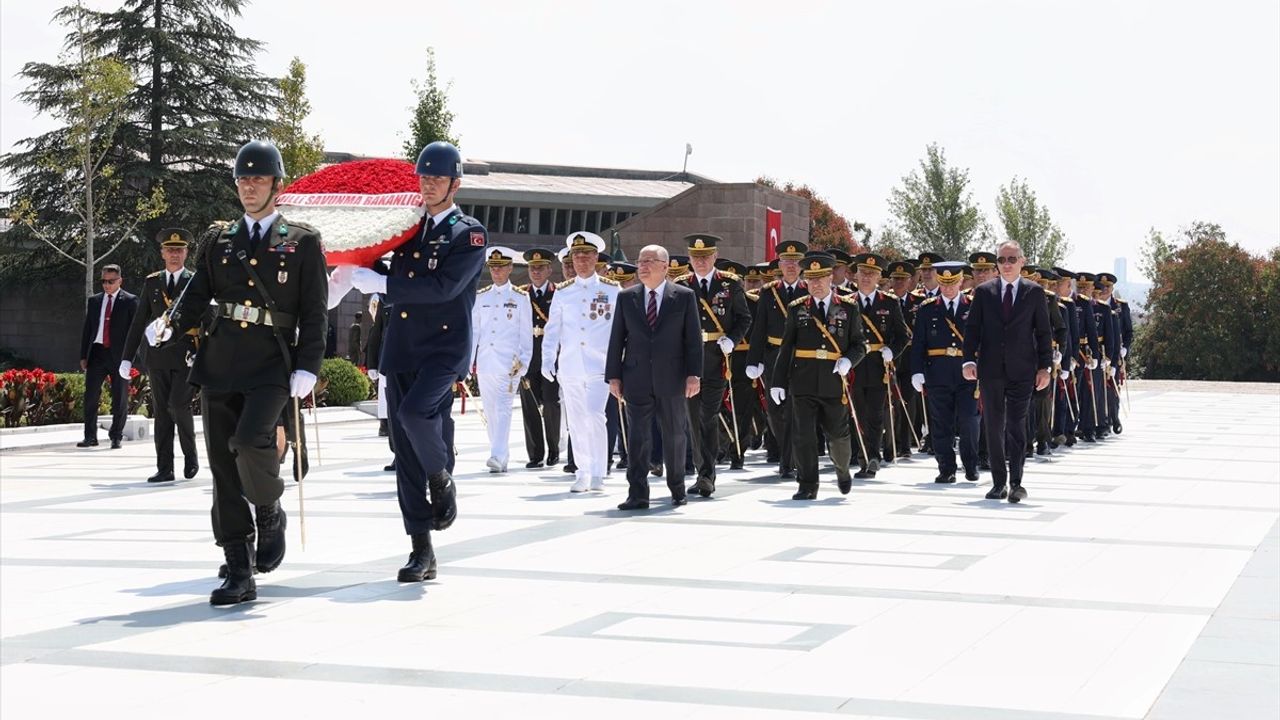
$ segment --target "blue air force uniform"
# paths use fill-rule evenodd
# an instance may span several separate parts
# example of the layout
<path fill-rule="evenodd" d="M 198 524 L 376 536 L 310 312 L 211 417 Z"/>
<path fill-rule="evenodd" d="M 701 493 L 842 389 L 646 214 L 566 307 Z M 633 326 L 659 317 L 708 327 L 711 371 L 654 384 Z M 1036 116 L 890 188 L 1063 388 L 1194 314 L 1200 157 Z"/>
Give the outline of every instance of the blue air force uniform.
<path fill-rule="evenodd" d="M 912 371 L 924 376 L 929 431 L 939 470 L 939 481 L 953 482 L 957 467 L 953 441 L 958 434 L 960 457 L 967 480 L 977 480 L 979 420 L 976 382 L 963 379 L 963 334 L 971 306 L 969 298 L 959 293 L 951 303 L 955 305 L 954 315 L 948 312 L 948 304 L 941 295 L 930 298 L 919 305 L 916 315 L 912 346 Z"/>

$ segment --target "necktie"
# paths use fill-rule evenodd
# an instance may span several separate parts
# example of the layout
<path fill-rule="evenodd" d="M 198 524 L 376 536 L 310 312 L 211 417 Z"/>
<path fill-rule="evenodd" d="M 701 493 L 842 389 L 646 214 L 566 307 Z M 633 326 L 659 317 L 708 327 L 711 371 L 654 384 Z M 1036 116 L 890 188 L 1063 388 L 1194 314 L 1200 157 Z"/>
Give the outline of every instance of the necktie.
<path fill-rule="evenodd" d="M 543 291 L 540 289 L 536 290 L 535 291 L 535 300 L 540 300 L 542 297 Z"/>
<path fill-rule="evenodd" d="M 1012 284 L 1006 284 L 1002 307 L 1003 320 L 1007 322 L 1011 319 L 1013 304 L 1013 288 Z"/>
<path fill-rule="evenodd" d="M 111 337 L 110 333 L 111 325 L 111 319 L 113 307 L 113 295 L 107 296 L 105 313 L 103 323 L 103 337 L 102 346 L 109 349 L 111 342 Z"/>
<path fill-rule="evenodd" d="M 166 292 L 167 296 L 171 299 L 173 299 L 175 294 L 176 285 L 175 280 L 173 274 L 168 274 L 168 278 Z"/>
<path fill-rule="evenodd" d="M 790 303 L 794 298 L 794 287 L 788 287 L 790 286 L 784 288 L 784 295 L 787 303 Z"/>
<path fill-rule="evenodd" d="M 704 278 L 705 279 L 701 279 L 701 288 L 703 296 L 708 296 L 709 292 L 708 280 Z"/>
<path fill-rule="evenodd" d="M 817 305 L 817 315 L 820 322 L 825 323 L 826 319 L 825 310 L 825 301 L 820 300 Z"/>
<path fill-rule="evenodd" d="M 651 331 L 656 330 L 657 320 L 657 311 L 656 290 L 649 290 L 649 297 L 646 310 L 646 319 Z"/>
<path fill-rule="evenodd" d="M 261 228 L 259 222 L 254 222 L 252 229 L 250 251 L 250 255 L 256 254 L 261 238 Z"/>
<path fill-rule="evenodd" d="M 865 312 L 870 312 L 872 305 L 871 298 L 866 296 L 863 300 L 863 306 Z"/>

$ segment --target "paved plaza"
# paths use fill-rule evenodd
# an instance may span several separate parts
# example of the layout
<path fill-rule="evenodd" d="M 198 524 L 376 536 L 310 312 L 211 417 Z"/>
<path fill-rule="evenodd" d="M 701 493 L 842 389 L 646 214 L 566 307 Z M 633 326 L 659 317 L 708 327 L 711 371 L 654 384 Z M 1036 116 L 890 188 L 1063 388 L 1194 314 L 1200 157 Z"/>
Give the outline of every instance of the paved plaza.
<path fill-rule="evenodd" d="M 0 718 L 24 718 L 607 718 L 850 718 L 998 718 L 1280 718 L 1280 395 L 1273 386 L 1187 388 L 1176 384 L 1134 382 L 1123 435 L 1027 464 L 1028 502 L 1016 505 L 982 499 L 991 481 L 935 486 L 933 458 L 921 454 L 840 496 L 828 471 L 816 502 L 795 502 L 758 453 L 743 471 L 721 470 L 716 497 L 671 510 L 662 478 L 654 478 L 652 510 L 627 516 L 613 509 L 626 495 L 625 473 L 615 469 L 603 493 L 569 494 L 570 477 L 558 468 L 527 471 L 517 413 L 510 474 L 490 475 L 484 468 L 488 445 L 477 413 L 458 415 L 459 521 L 434 536 L 440 564 L 438 580 L 414 586 L 394 581 L 410 549 L 399 518 L 387 447 L 372 418 L 353 410 L 325 411 L 306 486 L 286 489 L 289 553 L 279 571 L 258 576 L 259 600 L 226 609 L 207 604 L 222 557 L 209 528 L 211 482 L 206 466 L 193 481 L 148 486 L 154 455 L 150 441 L 84 450 L 65 444 L 0 450 Z M 297 505 L 305 495 L 306 549 Z"/>

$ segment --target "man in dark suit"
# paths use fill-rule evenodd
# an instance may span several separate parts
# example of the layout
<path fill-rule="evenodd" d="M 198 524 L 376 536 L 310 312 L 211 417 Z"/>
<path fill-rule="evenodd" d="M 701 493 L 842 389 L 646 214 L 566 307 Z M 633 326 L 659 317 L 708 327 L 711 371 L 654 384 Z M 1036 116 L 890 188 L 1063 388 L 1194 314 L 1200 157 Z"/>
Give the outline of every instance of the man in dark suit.
<path fill-rule="evenodd" d="M 121 377 L 117 373 L 137 306 L 137 297 L 123 290 L 121 271 L 119 265 L 109 264 L 101 269 L 101 282 L 103 291 L 89 298 L 82 333 L 80 352 L 80 367 L 85 372 L 84 417 L 84 440 L 76 444 L 78 448 L 97 446 L 98 410 L 103 380 L 110 379 L 112 422 L 109 432 L 112 450 L 120 448 L 127 411 L 129 380 Z"/>
<path fill-rule="evenodd" d="M 1052 359 L 1051 332 L 1044 290 L 1037 284 L 1019 276 L 1025 259 L 1017 242 L 1005 241 L 997 250 L 998 278 L 975 288 L 965 331 L 963 378 L 978 381 L 983 404 L 983 418 L 986 428 L 993 483 L 988 499 L 1007 499 L 1015 504 L 1028 496 L 1022 484 L 1028 410 L 1032 392 L 1048 387 Z"/>
<path fill-rule="evenodd" d="M 171 482 L 175 480 L 173 453 L 175 429 L 184 458 L 184 478 L 191 479 L 199 470 L 192 411 L 193 388 L 188 381 L 189 365 L 195 360 L 197 327 L 160 348 L 141 343 L 146 326 L 166 313 L 181 294 L 194 274 L 184 266 L 192 236 L 189 231 L 179 228 L 167 228 L 160 231 L 157 237 L 166 268 L 146 276 L 140 296 L 139 307 L 130 329 L 119 368 L 120 378 L 128 379 L 132 369 L 132 360 L 141 345 L 143 349 L 145 365 L 148 371 L 154 421 L 154 442 L 157 455 L 157 472 L 148 478 L 148 482 Z"/>
<path fill-rule="evenodd" d="M 668 254 L 664 248 L 652 244 L 641 249 L 637 262 L 641 284 L 619 292 L 604 373 L 612 394 L 625 404 L 629 453 L 634 458 L 650 457 L 651 426 L 656 413 L 663 440 L 666 478 L 674 507 L 687 504 L 684 483 L 688 414 L 686 400 L 699 395 L 703 365 L 702 334 L 695 291 L 667 280 Z M 639 461 L 630 463 L 627 469 L 629 486 L 628 499 L 617 507 L 621 510 L 637 510 L 649 507 L 648 466 Z"/>

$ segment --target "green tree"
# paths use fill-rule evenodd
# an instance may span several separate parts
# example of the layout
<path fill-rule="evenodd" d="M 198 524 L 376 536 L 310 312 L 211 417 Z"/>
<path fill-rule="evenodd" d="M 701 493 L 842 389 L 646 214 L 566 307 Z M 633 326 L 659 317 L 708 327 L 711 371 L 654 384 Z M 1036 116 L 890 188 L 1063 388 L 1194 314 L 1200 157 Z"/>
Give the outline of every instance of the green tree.
<path fill-rule="evenodd" d="M 70 221 L 45 225 L 31 196 L 16 195 L 11 212 L 13 219 L 64 258 L 83 267 L 86 296 L 95 293 L 97 264 L 112 255 L 143 221 L 159 216 L 166 208 L 163 189 L 157 184 L 150 193 L 129 193 L 109 158 L 120 126 L 127 118 L 127 99 L 135 84 L 130 69 L 114 58 L 103 55 L 86 41 L 86 11 L 80 3 L 60 10 L 55 18 L 71 27 L 58 66 L 65 73 L 63 97 L 55 105 L 28 89 L 18 96 L 64 123 L 65 144 L 55 152 L 51 147 L 35 159 L 39 175 L 58 182 L 58 189 L 47 198 L 64 209 Z M 117 195 L 134 195 L 134 207 L 122 213 L 113 201 Z M 102 252 L 97 243 L 101 235 L 114 244 Z"/>
<path fill-rule="evenodd" d="M 918 168 L 903 178 L 901 187 L 892 189 L 889 200 L 890 210 L 906 239 L 906 250 L 913 256 L 925 251 L 937 252 L 949 259 L 967 258 L 970 253 L 990 244 L 990 229 L 968 190 L 970 171 L 948 165 L 944 150 L 936 144 L 929 144 Z"/>
<path fill-rule="evenodd" d="M 851 253 L 863 252 L 863 246 L 854 236 L 855 229 L 869 237 L 870 232 L 863 223 L 851 223 L 847 218 L 835 211 L 827 201 L 808 185 L 797 185 L 789 181 L 781 185 L 775 180 L 767 176 L 760 176 L 755 180 L 759 184 L 804 198 L 809 201 L 809 235 L 808 244 L 813 249 L 824 249 L 835 248 Z"/>
<path fill-rule="evenodd" d="M 1259 268 L 1259 301 L 1257 307 L 1256 325 L 1261 336 L 1260 340 L 1263 369 L 1269 379 L 1280 379 L 1280 245 L 1270 251 L 1269 255 Z"/>
<path fill-rule="evenodd" d="M 1008 186 L 1000 186 L 996 200 L 996 207 L 1006 238 L 1019 244 L 1029 263 L 1043 267 L 1051 267 L 1059 264 L 1070 253 L 1070 244 L 1052 218 L 1046 205 L 1039 202 L 1035 193 L 1026 182 L 1015 176 Z"/>
<path fill-rule="evenodd" d="M 285 179 L 286 184 L 297 178 L 315 172 L 324 157 L 323 142 L 320 136 L 307 134 L 302 125 L 311 112 L 311 106 L 306 96 L 306 66 L 297 56 L 290 63 L 287 76 L 278 81 L 281 98 L 276 120 L 272 124 L 269 135 L 281 151 L 287 175 Z"/>
<path fill-rule="evenodd" d="M 887 225 L 881 231 L 877 241 L 868 246 L 869 251 L 873 252 L 891 261 L 906 259 L 914 260 L 915 256 L 907 250 L 907 240 L 901 231 L 893 225 Z"/>
<path fill-rule="evenodd" d="M 161 226 L 184 226 L 198 233 L 213 220 L 237 214 L 240 208 L 229 173 L 236 150 L 247 140 L 264 136 L 278 100 L 276 83 L 256 72 L 252 61 L 262 44 L 239 33 L 229 22 L 238 16 L 246 0 L 125 0 L 122 8 L 106 12 L 83 10 L 85 44 L 94 51 L 123 63 L 138 79 L 126 99 L 126 114 L 103 163 L 111 166 L 122 187 L 108 211 L 120 217 L 136 209 L 137 202 L 163 186 L 168 213 L 143 222 L 133 240 L 150 239 Z M 70 155 L 70 128 L 65 126 L 17 143 L 19 150 L 0 159 L 0 169 L 12 178 L 11 197 L 27 197 L 42 226 L 63 235 L 77 220 L 59 201 L 60 178 L 45 169 L 50 156 Z M 26 84 L 22 99 L 42 113 L 69 105 L 75 77 L 67 62 L 51 64 L 29 62 L 19 74 Z M 59 254 L 32 250 L 30 233 L 9 232 L 0 277 L 24 279 L 64 273 L 68 261 Z M 159 255 L 150 242 L 125 242 L 113 259 L 125 266 L 128 276 L 153 268 Z M 64 7 L 55 18 L 63 18 L 73 9 Z"/>
<path fill-rule="evenodd" d="M 441 87 L 438 82 L 434 47 L 427 49 L 426 78 L 422 81 L 412 80 L 411 84 L 417 101 L 412 110 L 409 136 L 403 144 L 404 155 L 411 162 L 415 162 L 422 148 L 433 141 L 445 141 L 460 147 L 459 139 L 453 135 L 452 126 L 454 115 L 448 108 L 448 93 L 452 84 Z"/>

